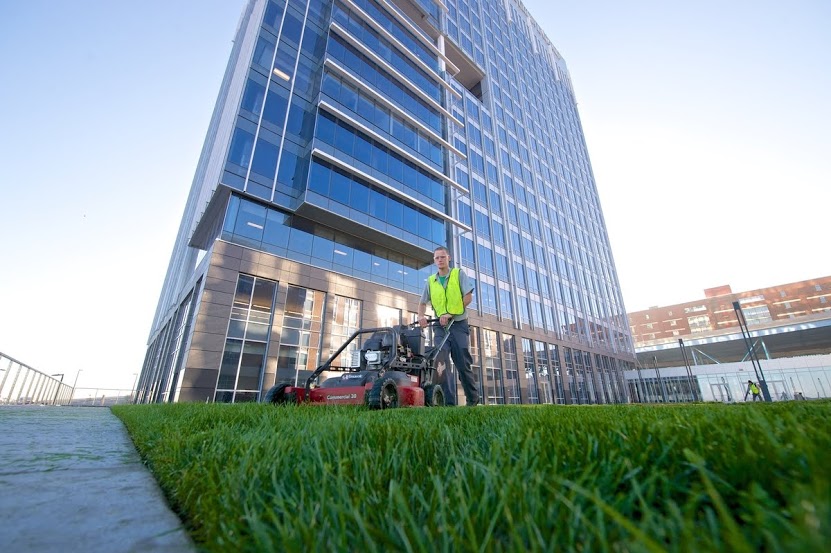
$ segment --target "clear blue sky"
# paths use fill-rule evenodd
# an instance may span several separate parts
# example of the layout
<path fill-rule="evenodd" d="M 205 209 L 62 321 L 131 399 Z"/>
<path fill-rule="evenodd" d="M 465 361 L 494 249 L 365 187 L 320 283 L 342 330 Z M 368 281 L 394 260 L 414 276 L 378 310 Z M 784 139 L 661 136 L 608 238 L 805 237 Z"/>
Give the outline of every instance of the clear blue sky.
<path fill-rule="evenodd" d="M 569 65 L 627 308 L 631 310 L 697 299 L 705 288 L 729 283 L 737 291 L 831 274 L 826 213 L 831 200 L 831 1 L 630 2 L 533 0 L 525 3 Z M 64 373 L 70 382 L 81 368 L 78 386 L 130 388 L 143 361 L 148 333 L 184 204 L 230 50 L 243 0 L 148 0 L 143 2 L 8 0 L 0 4 L 0 167 L 0 351 L 47 373 Z"/>

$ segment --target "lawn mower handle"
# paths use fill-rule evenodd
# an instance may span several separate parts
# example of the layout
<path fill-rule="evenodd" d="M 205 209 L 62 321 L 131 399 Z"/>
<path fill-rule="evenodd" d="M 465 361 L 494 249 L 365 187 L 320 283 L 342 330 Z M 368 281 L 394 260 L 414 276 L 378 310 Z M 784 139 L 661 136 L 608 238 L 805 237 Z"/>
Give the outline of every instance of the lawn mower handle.
<path fill-rule="evenodd" d="M 434 323 L 439 323 L 442 318 L 438 317 L 436 318 L 426 318 L 427 326 L 429 326 Z M 420 327 L 420 323 L 418 320 L 414 322 L 407 325 L 408 327 L 413 328 Z M 455 319 L 451 319 L 445 329 L 449 329 Z M 437 324 L 433 326 L 441 326 Z"/>
<path fill-rule="evenodd" d="M 365 334 L 370 334 L 379 331 L 393 331 L 392 327 L 382 327 L 378 328 L 361 329 L 354 332 L 341 346 L 337 351 L 330 356 L 328 360 L 316 368 L 306 380 L 305 386 L 307 397 L 311 387 L 311 383 L 323 372 L 329 369 L 331 362 L 339 356 L 345 349 L 358 335 Z M 449 338 L 449 330 L 454 321 L 451 319 L 450 323 L 444 328 L 445 332 L 444 338 L 438 346 L 433 349 L 429 356 L 433 360 Z M 401 325 L 410 328 L 416 328 L 420 327 L 420 323 L 416 321 L 407 325 Z M 428 325 L 439 322 L 441 318 L 427 319 Z"/>
<path fill-rule="evenodd" d="M 450 334 L 449 331 L 455 320 L 456 319 L 451 319 L 447 326 L 443 327 L 445 332 L 444 336 L 440 343 L 436 346 L 432 348 L 434 349 L 426 356 L 430 359 L 431 364 L 443 347 L 449 338 Z M 428 324 L 431 322 L 436 322 L 440 321 L 440 317 L 435 319 L 428 319 Z M 434 326 L 440 326 L 439 324 Z"/>

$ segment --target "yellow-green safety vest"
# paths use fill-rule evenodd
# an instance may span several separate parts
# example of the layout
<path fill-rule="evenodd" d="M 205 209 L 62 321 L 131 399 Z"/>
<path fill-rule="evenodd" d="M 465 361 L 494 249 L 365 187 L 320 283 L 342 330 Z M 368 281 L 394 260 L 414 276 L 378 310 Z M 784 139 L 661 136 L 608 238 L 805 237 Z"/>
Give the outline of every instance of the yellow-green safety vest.
<path fill-rule="evenodd" d="M 440 317 L 445 314 L 460 315 L 464 313 L 464 306 L 458 268 L 452 268 L 449 274 L 446 287 L 442 286 L 434 272 L 429 278 L 430 301 L 436 316 Z"/>

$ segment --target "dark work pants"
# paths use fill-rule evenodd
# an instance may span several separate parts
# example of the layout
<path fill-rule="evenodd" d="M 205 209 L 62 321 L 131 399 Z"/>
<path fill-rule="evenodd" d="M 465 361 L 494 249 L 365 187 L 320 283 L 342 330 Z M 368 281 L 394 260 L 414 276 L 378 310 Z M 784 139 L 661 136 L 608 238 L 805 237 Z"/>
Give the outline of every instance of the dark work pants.
<path fill-rule="evenodd" d="M 449 349 L 453 363 L 461 381 L 468 405 L 474 405 L 480 402 L 480 396 L 472 368 L 472 357 L 469 350 L 469 325 L 467 320 L 453 321 L 450 326 L 449 337 L 442 349 Z M 452 382 L 448 379 L 444 388 L 447 404 L 456 405 L 455 384 L 455 378 Z M 446 329 L 437 325 L 434 336 L 434 343 L 438 344 L 445 337 Z"/>

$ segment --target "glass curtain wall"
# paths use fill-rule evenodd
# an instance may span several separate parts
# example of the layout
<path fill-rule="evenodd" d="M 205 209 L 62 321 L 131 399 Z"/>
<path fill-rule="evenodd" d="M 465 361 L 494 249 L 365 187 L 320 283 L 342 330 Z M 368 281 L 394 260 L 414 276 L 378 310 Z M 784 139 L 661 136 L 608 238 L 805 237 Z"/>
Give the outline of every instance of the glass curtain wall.
<path fill-rule="evenodd" d="M 500 352 L 498 333 L 492 330 L 486 329 L 482 329 L 482 341 L 485 363 L 485 386 L 486 390 L 485 401 L 488 404 L 502 404 L 506 403 L 502 376 L 503 376 L 502 363 Z"/>
<path fill-rule="evenodd" d="M 572 349 L 568 347 L 563 348 L 565 368 L 565 376 L 568 381 L 568 389 L 569 401 L 571 404 L 575 404 L 579 403 L 579 400 L 577 392 L 577 386 L 572 355 Z"/>
<path fill-rule="evenodd" d="M 393 327 L 402 324 L 402 310 L 394 307 L 377 304 L 376 307 L 376 319 L 378 327 Z"/>
<path fill-rule="evenodd" d="M 276 376 L 276 383 L 290 383 L 296 386 L 305 384 L 306 380 L 320 363 L 320 355 L 322 316 L 325 305 L 325 293 L 296 286 L 287 286 L 286 300 L 278 354 L 278 362 Z"/>
<path fill-rule="evenodd" d="M 601 395 L 599 401 L 603 403 L 612 403 L 610 393 L 610 389 L 609 376 L 605 368 L 603 357 L 599 354 L 595 354 L 595 366 L 598 377 L 601 383 L 599 390 Z"/>
<path fill-rule="evenodd" d="M 360 326 L 362 304 L 360 300 L 342 296 L 334 295 L 332 299 L 332 309 L 330 323 L 330 341 L 329 356 L 333 355 Z M 359 351 L 361 342 L 360 338 L 353 341 L 333 363 L 337 366 L 350 366 L 349 362 L 354 352 Z"/>
<path fill-rule="evenodd" d="M 473 232 L 458 235 L 459 258 L 477 282 L 477 306 L 483 311 L 516 321 L 523 328 L 551 333 L 557 338 L 586 346 L 568 353 L 569 403 L 590 403 L 610 393 L 599 393 L 600 383 L 585 349 L 594 347 L 622 352 L 632 350 L 605 229 L 569 79 L 564 64 L 537 25 L 513 2 L 447 0 L 447 38 L 484 70 L 486 87 L 453 86 L 458 94 L 451 96 L 450 109 L 454 118 L 449 121 L 453 146 L 464 155 L 451 154 L 453 173 L 470 194 L 457 194 L 453 199 L 459 220 L 473 227 Z M 535 372 L 536 397 L 544 402 L 546 384 L 540 370 Z M 551 397 L 561 394 L 556 388 L 565 388 L 550 378 Z M 532 345 L 537 356 L 546 349 Z"/>
<path fill-rule="evenodd" d="M 605 358 L 609 363 L 610 371 L 609 369 L 610 380 L 612 383 L 612 389 L 615 396 L 614 401 L 617 403 L 624 403 L 628 402 L 627 395 L 628 392 L 623 381 L 623 376 L 622 372 L 624 368 L 621 362 L 614 358 Z"/>
<path fill-rule="evenodd" d="M 526 380 L 528 384 L 528 403 L 535 404 L 540 403 L 540 398 L 538 382 L 535 366 L 533 341 L 526 338 L 522 338 L 522 344 L 524 364 Z"/>
<path fill-rule="evenodd" d="M 536 353 L 537 367 L 537 374 L 539 378 L 540 390 L 540 403 L 554 403 L 554 398 L 551 375 L 552 377 L 552 372 L 550 368 L 547 348 L 545 343 L 540 341 L 533 341 Z"/>
<path fill-rule="evenodd" d="M 250 402 L 258 399 L 262 375 L 265 363 L 277 282 L 240 273 L 238 279 L 214 398 L 215 402 Z"/>
<path fill-rule="evenodd" d="M 483 390 L 484 380 L 482 376 L 482 360 L 480 352 L 480 330 L 478 327 L 470 326 L 470 351 L 472 359 L 471 367 L 477 387 L 479 391 L 480 398 L 486 398 L 485 391 Z M 464 390 L 460 383 L 457 387 L 457 405 L 466 405 L 466 398 L 464 394 Z M 455 373 L 458 375 L 458 368 Z"/>
<path fill-rule="evenodd" d="M 559 354 L 559 349 L 556 344 L 548 343 L 548 351 L 549 365 L 551 368 L 551 376 L 554 389 L 554 402 L 560 404 L 565 404 L 565 390 L 563 384 Z"/>
<path fill-rule="evenodd" d="M 172 374 L 169 385 L 165 386 L 166 392 L 160 401 L 165 402 L 174 401 L 178 385 L 183 354 L 182 346 L 185 339 L 190 333 L 191 321 L 191 312 L 193 297 L 192 291 L 181 304 L 176 319 L 176 334 L 174 338 L 174 343 L 170 357 L 172 362 L 171 369 Z"/>
<path fill-rule="evenodd" d="M 502 333 L 502 341 L 504 354 L 505 370 L 505 389 L 506 403 L 511 404 L 518 404 L 522 403 L 521 388 L 518 371 L 517 350 L 515 336 Z"/>
<path fill-rule="evenodd" d="M 573 351 L 572 362 L 574 366 L 574 377 L 576 384 L 576 392 L 577 402 L 581 404 L 585 404 L 590 402 L 584 368 L 582 351 L 575 349 Z"/>

